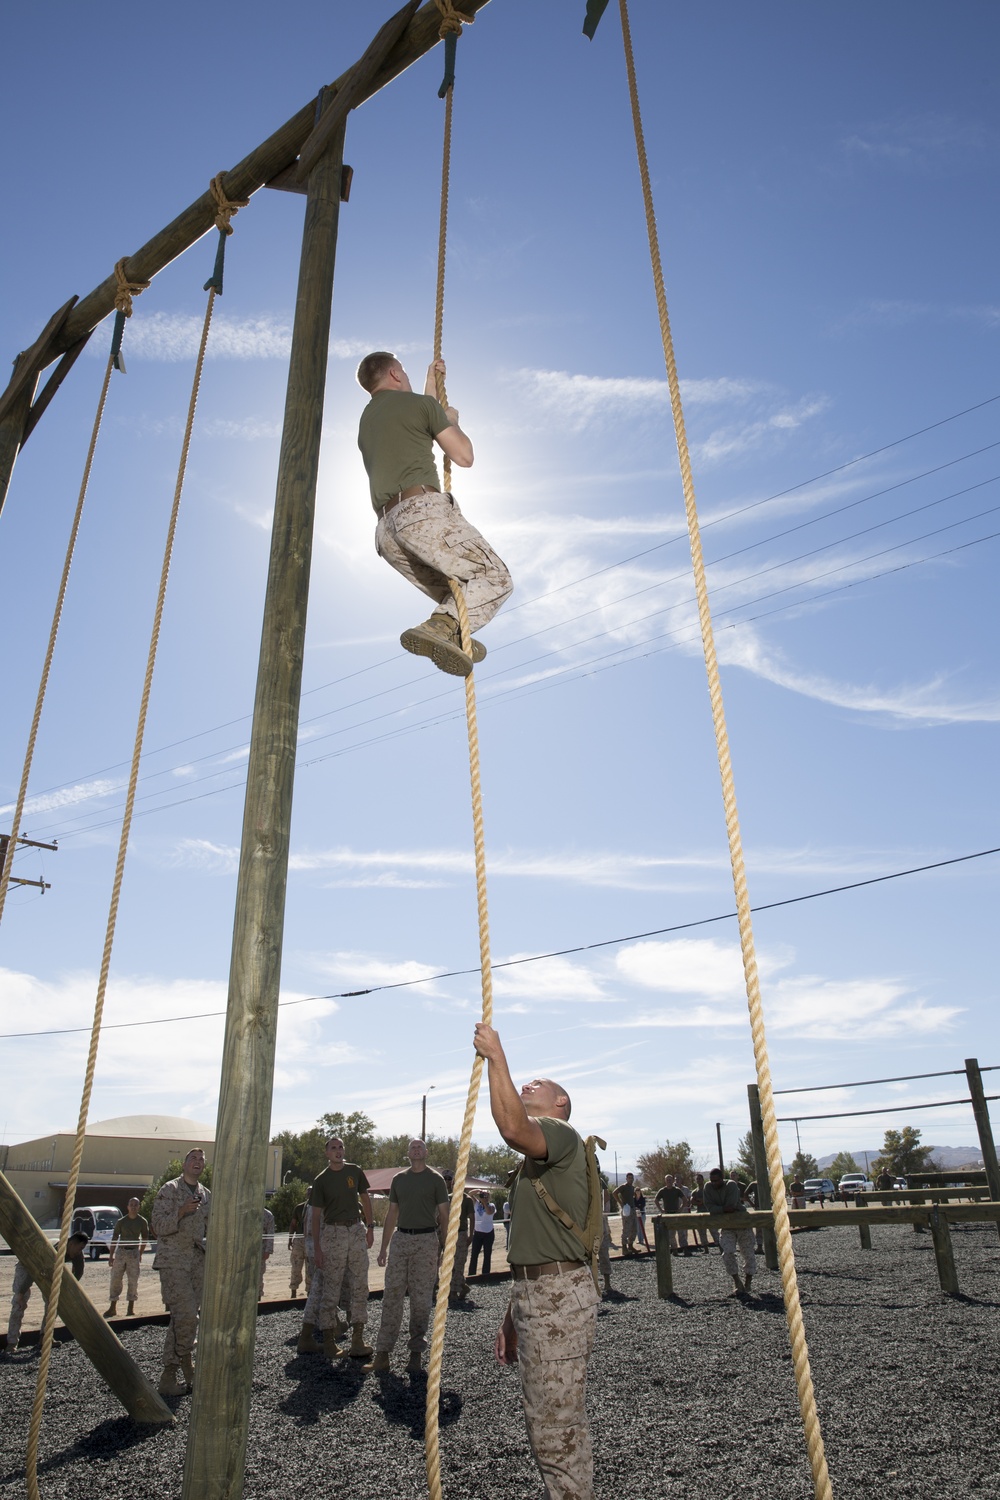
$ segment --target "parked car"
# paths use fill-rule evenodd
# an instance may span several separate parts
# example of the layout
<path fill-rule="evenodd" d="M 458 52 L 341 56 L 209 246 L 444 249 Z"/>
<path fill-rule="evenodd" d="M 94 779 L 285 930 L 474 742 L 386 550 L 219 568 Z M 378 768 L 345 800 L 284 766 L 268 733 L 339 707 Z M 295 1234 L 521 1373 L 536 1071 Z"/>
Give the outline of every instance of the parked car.
<path fill-rule="evenodd" d="M 82 1231 L 91 1237 L 84 1253 L 91 1260 L 99 1259 L 102 1253 L 108 1253 L 115 1225 L 123 1215 L 118 1207 L 107 1205 L 78 1207 L 74 1212 L 72 1223 L 72 1232 Z"/>
<path fill-rule="evenodd" d="M 822 1203 L 828 1198 L 832 1202 L 836 1195 L 836 1189 L 832 1180 L 828 1178 L 813 1178 L 804 1180 L 804 1195 L 808 1203 L 818 1201 Z"/>
<path fill-rule="evenodd" d="M 839 1187 L 841 1194 L 845 1196 L 874 1191 L 874 1185 L 862 1171 L 855 1173 L 846 1173 L 841 1177 Z"/>

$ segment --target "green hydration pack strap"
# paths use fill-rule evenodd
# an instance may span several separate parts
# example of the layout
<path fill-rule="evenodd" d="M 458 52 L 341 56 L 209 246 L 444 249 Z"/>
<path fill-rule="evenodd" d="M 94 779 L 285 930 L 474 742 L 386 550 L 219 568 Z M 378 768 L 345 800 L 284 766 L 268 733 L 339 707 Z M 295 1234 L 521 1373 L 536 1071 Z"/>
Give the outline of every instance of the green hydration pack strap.
<path fill-rule="evenodd" d="M 596 1289 L 600 1291 L 598 1268 L 598 1257 L 603 1230 L 603 1208 L 599 1170 L 596 1151 L 598 1146 L 602 1150 L 606 1150 L 606 1141 L 592 1134 L 584 1140 L 588 1194 L 588 1210 L 585 1226 L 581 1229 L 564 1209 L 558 1204 L 538 1177 L 529 1178 L 537 1195 L 545 1206 L 580 1243 L 584 1251 L 584 1257 L 591 1271 Z"/>

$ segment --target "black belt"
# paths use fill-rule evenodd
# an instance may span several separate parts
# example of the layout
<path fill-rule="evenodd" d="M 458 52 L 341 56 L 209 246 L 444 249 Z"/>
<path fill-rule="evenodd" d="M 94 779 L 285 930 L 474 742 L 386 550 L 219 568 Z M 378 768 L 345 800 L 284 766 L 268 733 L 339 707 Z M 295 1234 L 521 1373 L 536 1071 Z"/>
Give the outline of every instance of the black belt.
<path fill-rule="evenodd" d="M 402 1234 L 417 1235 L 433 1233 L 437 1233 L 437 1226 L 432 1225 L 424 1228 L 406 1228 L 398 1227 L 397 1232 Z"/>
<path fill-rule="evenodd" d="M 545 1275 L 568 1274 L 583 1267 L 585 1263 L 581 1261 L 556 1261 L 547 1263 L 520 1265 L 511 1265 L 510 1269 L 514 1280 L 535 1280 Z"/>

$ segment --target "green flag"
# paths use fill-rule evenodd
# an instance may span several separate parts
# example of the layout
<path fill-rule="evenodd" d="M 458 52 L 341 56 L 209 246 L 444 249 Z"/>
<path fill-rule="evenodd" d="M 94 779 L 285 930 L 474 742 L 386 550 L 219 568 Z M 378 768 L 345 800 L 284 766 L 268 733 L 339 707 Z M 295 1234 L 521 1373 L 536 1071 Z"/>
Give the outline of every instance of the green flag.
<path fill-rule="evenodd" d="M 583 32 L 592 40 L 600 20 L 608 4 L 608 0 L 588 0 L 585 20 L 583 26 Z"/>

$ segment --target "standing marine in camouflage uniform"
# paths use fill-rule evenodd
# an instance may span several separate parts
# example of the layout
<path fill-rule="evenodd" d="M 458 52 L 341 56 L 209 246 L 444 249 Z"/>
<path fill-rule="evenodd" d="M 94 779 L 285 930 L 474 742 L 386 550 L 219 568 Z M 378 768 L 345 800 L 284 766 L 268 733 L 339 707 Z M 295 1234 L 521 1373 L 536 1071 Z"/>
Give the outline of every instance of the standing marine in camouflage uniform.
<path fill-rule="evenodd" d="M 485 659 L 486 647 L 473 639 L 471 657 L 462 650 L 457 610 L 447 579 L 462 582 L 471 632 L 487 624 L 510 596 L 513 587 L 508 569 L 482 535 L 466 520 L 451 494 L 441 491 L 433 450 L 435 442 L 452 462 L 465 469 L 474 463 L 472 443 L 459 426 L 457 409 L 442 406 L 436 398 L 436 376 L 446 374 L 442 359 L 429 366 L 423 395 L 415 393 L 399 360 L 384 350 L 367 355 L 358 368 L 357 380 L 372 397 L 361 416 L 358 441 L 369 479 L 372 504 L 379 518 L 375 538 L 376 552 L 398 572 L 435 601 L 435 610 L 426 622 L 404 631 L 399 641 L 406 651 L 429 657 L 441 671 L 467 677 L 475 664 Z"/>
<path fill-rule="evenodd" d="M 7 1353 L 15 1352 L 19 1344 L 22 1322 L 31 1294 L 33 1283 L 30 1272 L 18 1261 L 14 1269 L 10 1315 L 6 1339 Z M 71 1264 L 74 1276 L 78 1281 L 82 1279 L 85 1267 L 83 1251 L 90 1237 L 82 1231 L 69 1236 L 65 1254 L 65 1261 Z"/>
<path fill-rule="evenodd" d="M 451 1300 L 462 1301 L 468 1297 L 469 1289 L 465 1276 L 474 1221 L 474 1200 L 467 1191 L 463 1193 L 454 1261 L 452 1267 L 449 1296 Z M 453 1188 L 454 1174 L 449 1169 L 442 1173 L 450 1195 Z"/>
<path fill-rule="evenodd" d="M 158 1245 L 154 1267 L 160 1273 L 163 1300 L 171 1314 L 164 1345 L 163 1366 L 159 1389 L 163 1395 L 179 1395 L 191 1390 L 193 1383 L 193 1358 L 204 1278 L 206 1238 L 212 1194 L 199 1183 L 206 1164 L 204 1150 L 195 1147 L 184 1159 L 182 1175 L 164 1184 L 157 1193 L 151 1216 L 152 1233 Z M 184 1386 L 178 1384 L 178 1373 L 183 1373 Z"/>
<path fill-rule="evenodd" d="M 588 1220 L 589 1196 L 584 1142 L 569 1124 L 570 1098 L 553 1080 L 537 1079 L 516 1091 L 497 1032 L 481 1022 L 475 1029 L 475 1049 L 488 1062 L 491 1108 L 499 1132 L 510 1147 L 526 1154 L 515 1189 L 507 1255 L 513 1277 L 511 1302 L 496 1338 L 496 1355 L 501 1364 L 519 1363 L 525 1415 L 531 1449 L 541 1472 L 548 1500 L 593 1500 L 593 1455 L 586 1410 L 586 1370 L 596 1331 L 598 1298 L 590 1265 L 581 1257 L 581 1243 L 550 1210 L 531 1184 L 537 1178 L 572 1222 L 583 1226 Z"/>
<path fill-rule="evenodd" d="M 293 1208 L 289 1229 L 288 1242 L 290 1265 L 290 1292 L 293 1297 L 297 1295 L 304 1273 L 307 1299 L 311 1288 L 313 1269 L 312 1259 L 306 1257 L 306 1243 L 304 1231 L 307 1202 L 304 1201 Z"/>
<path fill-rule="evenodd" d="M 264 1291 L 264 1280 L 267 1260 L 273 1255 L 275 1239 L 275 1220 L 272 1212 L 266 1206 L 262 1212 L 262 1250 L 259 1295 L 259 1299 L 263 1299 Z"/>
<path fill-rule="evenodd" d="M 118 1221 L 113 1230 L 109 1254 L 109 1268 L 111 1275 L 109 1307 L 103 1316 L 109 1318 L 117 1315 L 117 1303 L 126 1276 L 128 1297 L 127 1316 L 134 1316 L 134 1305 L 137 1298 L 141 1258 L 149 1241 L 149 1224 L 139 1213 L 140 1200 L 134 1196 L 128 1203 L 126 1215 Z"/>
<path fill-rule="evenodd" d="M 414 1375 L 422 1372 L 422 1355 L 427 1346 L 426 1335 L 441 1253 L 447 1233 L 448 1217 L 448 1192 L 443 1176 L 426 1165 L 427 1149 L 423 1140 L 413 1139 L 408 1148 L 409 1170 L 395 1174 L 390 1187 L 389 1202 L 378 1258 L 379 1265 L 386 1267 L 381 1319 L 374 1360 L 366 1369 L 385 1374 L 390 1370 L 390 1356 L 401 1327 L 404 1296 L 410 1295 L 408 1374 Z"/>
<path fill-rule="evenodd" d="M 316 1179 L 310 1192 L 310 1206 L 321 1211 L 312 1215 L 315 1266 L 323 1275 L 321 1308 L 318 1321 L 323 1330 L 325 1352 L 331 1357 L 368 1357 L 374 1351 L 364 1340 L 368 1295 L 368 1251 L 374 1240 L 372 1211 L 368 1179 L 358 1165 L 346 1162 L 343 1140 L 332 1136 L 326 1143 L 328 1166 Z M 347 1272 L 351 1277 L 351 1308 L 352 1342 L 349 1349 L 340 1347 L 337 1342 L 338 1304 Z"/>

